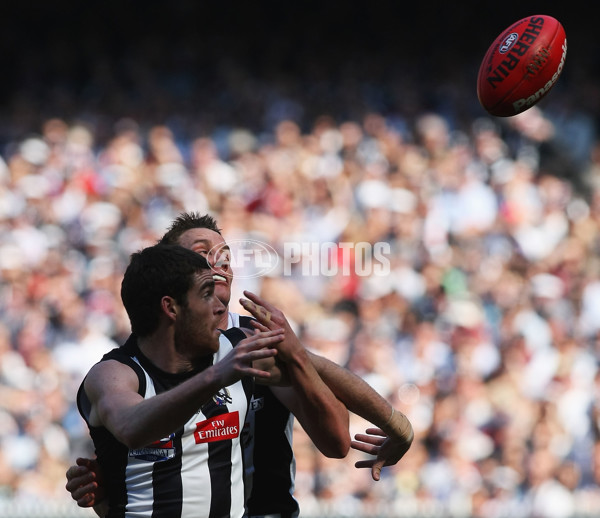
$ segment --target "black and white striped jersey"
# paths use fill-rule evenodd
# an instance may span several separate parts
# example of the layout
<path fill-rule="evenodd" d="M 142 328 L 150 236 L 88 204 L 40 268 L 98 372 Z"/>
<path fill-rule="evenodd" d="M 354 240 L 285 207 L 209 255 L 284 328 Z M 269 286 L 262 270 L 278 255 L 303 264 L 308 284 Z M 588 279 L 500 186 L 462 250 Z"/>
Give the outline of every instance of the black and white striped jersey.
<path fill-rule="evenodd" d="M 89 427 L 98 459 L 103 471 L 110 508 L 108 518 L 139 518 L 143 517 L 162 518 L 241 518 L 245 511 L 244 469 L 241 442 L 241 434 L 252 392 L 252 379 L 246 379 L 220 390 L 210 401 L 199 406 L 197 413 L 181 428 L 145 447 L 131 450 L 119 442 L 103 427 Z M 101 361 L 112 359 L 130 366 L 138 375 L 140 395 L 147 399 L 177 385 L 213 363 L 213 358 L 208 357 L 206 365 L 196 371 L 183 374 L 173 374 L 162 371 L 145 358 L 138 348 L 133 336 L 124 345 L 106 354 Z M 81 384 L 78 396 L 78 408 L 87 423 L 90 405 Z M 216 363 L 234 347 L 225 334 L 221 335 L 219 352 L 213 356 Z"/>

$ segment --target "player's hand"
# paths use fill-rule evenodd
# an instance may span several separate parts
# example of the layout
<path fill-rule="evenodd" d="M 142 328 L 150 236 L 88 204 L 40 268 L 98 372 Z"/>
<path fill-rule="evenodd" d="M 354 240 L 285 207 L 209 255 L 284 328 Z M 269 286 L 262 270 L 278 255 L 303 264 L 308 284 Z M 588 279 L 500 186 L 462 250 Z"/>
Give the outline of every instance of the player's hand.
<path fill-rule="evenodd" d="M 278 354 L 276 345 L 283 340 L 283 329 L 276 329 L 271 331 L 259 332 L 242 340 L 221 360 L 215 363 L 213 367 L 218 374 L 222 386 L 229 386 L 245 376 L 250 376 L 261 379 L 267 379 L 271 376 L 270 372 L 262 370 L 255 366 L 261 365 L 259 361 L 267 358 L 271 358 Z"/>
<path fill-rule="evenodd" d="M 410 447 L 411 443 L 390 438 L 379 428 L 374 427 L 367 429 L 365 434 L 355 434 L 355 440 L 351 442 L 351 447 L 356 450 L 377 456 L 375 459 L 359 461 L 355 463 L 355 468 L 371 468 L 372 480 L 379 481 L 382 467 L 394 465 L 403 457 Z"/>
<path fill-rule="evenodd" d="M 252 322 L 256 329 L 260 331 L 280 329 L 284 329 L 284 340 L 277 347 L 279 352 L 278 359 L 284 362 L 292 359 L 294 354 L 303 353 L 305 350 L 282 311 L 252 292 L 244 291 L 244 294 L 248 299 L 240 299 L 241 305 L 257 320 Z"/>
<path fill-rule="evenodd" d="M 91 507 L 96 505 L 105 498 L 105 490 L 102 484 L 102 474 L 96 459 L 76 458 L 76 465 L 70 466 L 66 473 L 67 482 L 65 487 L 80 507 Z"/>

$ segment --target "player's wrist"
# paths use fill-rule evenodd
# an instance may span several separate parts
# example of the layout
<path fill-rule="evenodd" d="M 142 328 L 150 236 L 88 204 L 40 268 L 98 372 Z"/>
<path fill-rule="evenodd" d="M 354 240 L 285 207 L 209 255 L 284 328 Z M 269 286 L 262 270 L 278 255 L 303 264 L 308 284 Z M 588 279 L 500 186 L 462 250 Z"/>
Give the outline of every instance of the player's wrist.
<path fill-rule="evenodd" d="M 295 367 L 305 369 L 313 365 L 307 351 L 301 343 L 297 340 L 287 339 L 284 347 L 280 347 L 283 343 L 278 346 L 278 352 L 279 350 L 278 358 L 291 367 Z"/>
<path fill-rule="evenodd" d="M 392 408 L 390 416 L 385 424 L 381 428 L 391 439 L 405 443 L 411 444 L 414 438 L 414 432 L 411 424 L 407 417 L 403 413 Z"/>

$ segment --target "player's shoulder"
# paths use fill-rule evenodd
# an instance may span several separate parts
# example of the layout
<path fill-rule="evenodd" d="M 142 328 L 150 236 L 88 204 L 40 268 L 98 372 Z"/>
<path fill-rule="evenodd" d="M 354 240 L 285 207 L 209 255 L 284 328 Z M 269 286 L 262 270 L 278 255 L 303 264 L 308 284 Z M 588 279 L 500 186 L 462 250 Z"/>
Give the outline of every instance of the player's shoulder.
<path fill-rule="evenodd" d="M 142 367 L 136 360 L 136 356 L 140 354 L 137 345 L 137 339 L 132 334 L 125 343 L 119 347 L 116 347 L 104 354 L 100 360 L 91 368 L 86 377 L 86 380 L 89 384 L 89 379 L 93 379 L 97 378 L 101 380 L 107 376 L 112 375 L 131 376 L 131 370 L 139 378 L 143 373 Z"/>
<path fill-rule="evenodd" d="M 89 371 L 82 384 L 87 394 L 99 394 L 114 391 L 117 387 L 122 388 L 126 387 L 136 391 L 139 387 L 139 376 L 135 368 L 130 364 L 119 361 L 116 359 L 109 358 L 95 364 Z"/>

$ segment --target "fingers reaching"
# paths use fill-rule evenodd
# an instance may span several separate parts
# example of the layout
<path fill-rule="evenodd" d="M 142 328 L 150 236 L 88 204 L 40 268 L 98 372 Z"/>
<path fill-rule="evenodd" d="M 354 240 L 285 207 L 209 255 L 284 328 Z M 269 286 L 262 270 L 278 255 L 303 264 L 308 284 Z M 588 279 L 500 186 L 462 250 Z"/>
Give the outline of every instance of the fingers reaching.
<path fill-rule="evenodd" d="M 355 434 L 355 440 L 351 442 L 351 447 L 356 450 L 375 456 L 375 459 L 366 460 L 362 460 L 355 463 L 355 467 L 360 468 L 370 468 L 373 480 L 378 481 L 381 476 L 381 471 L 384 466 L 390 466 L 396 464 L 404 455 L 408 450 L 410 446 L 410 442 L 396 440 L 389 437 L 379 428 L 368 428 L 365 434 Z"/>
<path fill-rule="evenodd" d="M 252 320 L 251 325 L 255 328 L 256 332 L 264 332 L 269 331 L 269 328 L 265 326 L 256 320 Z"/>
<path fill-rule="evenodd" d="M 272 313 L 265 308 L 265 307 L 247 299 L 242 298 L 240 301 L 241 305 L 257 319 L 261 323 L 264 325 L 268 325 L 271 323 L 271 319 Z"/>
<path fill-rule="evenodd" d="M 371 455 L 376 455 L 379 453 L 380 445 L 375 445 L 363 442 L 359 439 L 358 441 L 351 441 L 351 448 Z"/>
<path fill-rule="evenodd" d="M 387 434 L 380 428 L 376 427 L 370 427 L 365 430 L 365 433 L 371 435 L 375 435 L 386 438 Z"/>
<path fill-rule="evenodd" d="M 375 437 L 371 435 L 361 434 L 356 434 L 355 437 L 356 441 L 360 441 L 362 443 L 367 443 L 373 445 L 380 446 L 385 442 L 386 438 L 387 437 Z"/>
<path fill-rule="evenodd" d="M 243 294 L 255 304 L 264 308 L 267 312 L 273 313 L 275 308 L 269 303 L 264 300 L 259 296 L 247 290 L 244 290 Z"/>
<path fill-rule="evenodd" d="M 269 329 L 261 330 L 257 333 L 246 338 L 239 343 L 246 345 L 250 348 L 255 349 L 259 349 L 268 345 L 275 344 L 283 340 L 284 338 L 284 330 L 281 328 L 276 328 L 272 330 Z"/>

